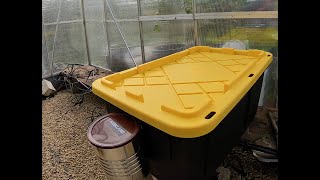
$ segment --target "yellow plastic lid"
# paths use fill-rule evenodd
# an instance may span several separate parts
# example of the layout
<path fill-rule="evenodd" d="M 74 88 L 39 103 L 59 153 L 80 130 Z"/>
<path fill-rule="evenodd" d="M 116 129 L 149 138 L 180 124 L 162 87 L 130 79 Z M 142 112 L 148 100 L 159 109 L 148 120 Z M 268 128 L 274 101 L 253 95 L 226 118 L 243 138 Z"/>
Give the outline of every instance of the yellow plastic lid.
<path fill-rule="evenodd" d="M 255 83 L 272 61 L 272 54 L 261 50 L 238 50 L 230 48 L 215 48 L 204 46 L 196 46 L 185 50 L 138 66 L 133 68 L 100 78 L 93 82 L 92 87 L 93 93 L 121 109 L 150 125 L 176 137 L 187 138 L 199 137 L 212 131 L 236 105 Z"/>

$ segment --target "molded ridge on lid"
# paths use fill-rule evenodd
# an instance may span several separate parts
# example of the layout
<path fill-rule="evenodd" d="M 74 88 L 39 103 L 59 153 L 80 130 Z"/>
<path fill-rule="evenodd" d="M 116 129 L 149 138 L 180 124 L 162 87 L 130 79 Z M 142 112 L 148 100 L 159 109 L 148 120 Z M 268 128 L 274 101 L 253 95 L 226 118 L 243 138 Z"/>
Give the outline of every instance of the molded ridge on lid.
<path fill-rule="evenodd" d="M 125 94 L 130 97 L 139 101 L 143 103 L 144 102 L 144 98 L 142 93 L 131 92 L 133 91 L 131 90 L 125 90 Z"/>
<path fill-rule="evenodd" d="M 224 92 L 227 92 L 232 86 L 235 82 L 246 74 L 247 74 L 250 69 L 256 64 L 256 61 L 251 61 L 239 74 L 232 79 L 226 82 L 224 88 Z"/>
<path fill-rule="evenodd" d="M 209 105 L 213 102 L 209 100 L 205 100 L 205 101 L 201 103 L 197 106 L 191 109 L 188 109 L 181 111 L 166 105 L 161 105 L 161 110 L 176 115 L 183 117 L 191 117 L 192 115 L 196 115 L 209 106 Z"/>

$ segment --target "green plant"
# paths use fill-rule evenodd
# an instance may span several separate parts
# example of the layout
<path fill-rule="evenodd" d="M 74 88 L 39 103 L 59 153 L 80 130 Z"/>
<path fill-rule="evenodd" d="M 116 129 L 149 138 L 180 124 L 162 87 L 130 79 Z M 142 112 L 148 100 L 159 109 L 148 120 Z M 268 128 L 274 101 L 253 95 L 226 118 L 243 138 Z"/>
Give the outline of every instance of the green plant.
<path fill-rule="evenodd" d="M 192 0 L 184 0 L 185 13 L 186 12 L 188 14 L 192 13 Z"/>

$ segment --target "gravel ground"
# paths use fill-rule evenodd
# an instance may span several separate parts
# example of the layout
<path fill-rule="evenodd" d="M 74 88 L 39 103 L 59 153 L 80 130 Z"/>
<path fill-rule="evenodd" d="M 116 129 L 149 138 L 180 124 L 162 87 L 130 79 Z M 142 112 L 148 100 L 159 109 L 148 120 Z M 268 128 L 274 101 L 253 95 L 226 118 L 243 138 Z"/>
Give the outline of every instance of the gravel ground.
<path fill-rule="evenodd" d="M 52 98 L 43 101 L 42 104 L 42 179 L 46 180 L 63 179 L 92 179 L 99 180 L 106 179 L 104 173 L 100 167 L 96 158 L 93 150 L 87 140 L 87 129 L 91 121 L 92 114 L 96 115 L 99 113 L 104 113 L 106 109 L 104 101 L 98 97 L 92 94 L 86 94 L 83 103 L 74 106 L 73 100 L 75 96 L 66 90 L 59 92 Z"/>
<path fill-rule="evenodd" d="M 86 94 L 83 103 L 75 105 L 75 95 L 67 90 L 59 91 L 54 97 L 42 101 L 42 179 L 46 180 L 63 179 L 86 179 L 99 180 L 106 179 L 105 174 L 100 166 L 92 148 L 88 142 L 86 134 L 93 115 L 96 116 L 106 113 L 106 106 L 104 100 L 92 94 Z M 278 180 L 278 163 L 264 163 L 257 160 L 253 157 L 251 149 L 235 146 L 233 150 L 227 157 L 222 165 L 231 171 L 231 180 Z"/>

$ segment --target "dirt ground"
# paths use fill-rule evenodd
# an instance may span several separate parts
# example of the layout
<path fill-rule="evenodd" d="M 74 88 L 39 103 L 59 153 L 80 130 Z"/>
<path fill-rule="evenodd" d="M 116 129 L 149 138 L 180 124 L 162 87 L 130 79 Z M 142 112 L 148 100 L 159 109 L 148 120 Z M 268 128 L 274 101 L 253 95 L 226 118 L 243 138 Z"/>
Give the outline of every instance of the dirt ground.
<path fill-rule="evenodd" d="M 252 154 L 252 150 L 250 149 L 239 146 L 235 146 L 232 151 L 223 162 L 223 166 L 227 168 L 231 171 L 231 180 L 277 180 L 278 178 L 278 163 L 266 163 L 258 161 Z"/>
<path fill-rule="evenodd" d="M 85 95 L 82 103 L 75 104 L 76 98 L 74 94 L 67 90 L 59 91 L 54 97 L 42 101 L 42 179 L 46 180 L 65 179 L 87 179 L 98 180 L 107 179 L 95 156 L 92 148 L 87 140 L 87 129 L 91 122 L 93 116 L 98 116 L 106 113 L 105 101 L 91 93 Z M 274 180 L 278 179 L 278 163 L 264 163 L 255 159 L 251 150 L 240 146 L 235 146 L 232 151 L 225 160 L 222 165 L 231 171 L 231 180 Z"/>

